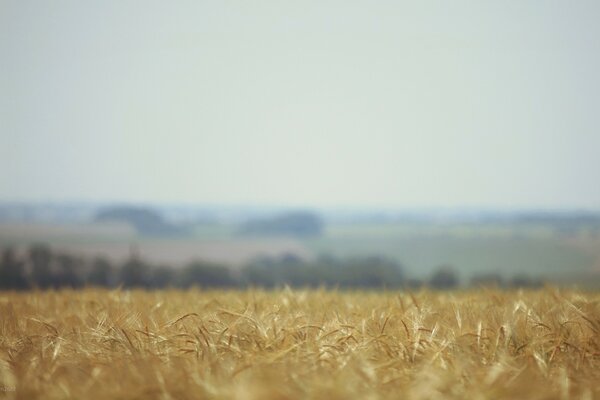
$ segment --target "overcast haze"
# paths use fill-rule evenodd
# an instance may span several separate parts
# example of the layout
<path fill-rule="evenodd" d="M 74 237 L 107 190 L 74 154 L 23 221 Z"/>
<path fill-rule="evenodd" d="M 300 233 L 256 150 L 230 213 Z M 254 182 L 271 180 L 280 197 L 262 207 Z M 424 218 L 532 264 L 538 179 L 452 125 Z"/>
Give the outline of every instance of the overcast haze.
<path fill-rule="evenodd" d="M 208 2 L 44 1 L 0 1 L 0 200 L 98 200 L 284 204 L 299 205 L 539 207 L 600 209 L 600 2 L 481 2 L 348 2 L 216 1 Z"/>

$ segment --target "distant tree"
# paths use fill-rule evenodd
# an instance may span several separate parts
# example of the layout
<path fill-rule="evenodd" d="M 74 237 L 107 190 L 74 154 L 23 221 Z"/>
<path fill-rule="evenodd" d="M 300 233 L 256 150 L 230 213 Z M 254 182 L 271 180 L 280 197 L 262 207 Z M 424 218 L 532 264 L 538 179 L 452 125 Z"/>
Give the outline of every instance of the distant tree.
<path fill-rule="evenodd" d="M 89 274 L 87 278 L 87 283 L 93 286 L 98 286 L 107 287 L 111 286 L 114 269 L 110 262 L 104 258 L 99 257 L 93 260 Z"/>
<path fill-rule="evenodd" d="M 22 290 L 28 288 L 28 284 L 24 268 L 24 263 L 17 259 L 14 250 L 10 248 L 6 248 L 3 252 L 0 264 L 0 289 L 7 289 Z"/>
<path fill-rule="evenodd" d="M 543 285 L 542 281 L 538 279 L 534 279 L 529 276 L 525 274 L 518 274 L 512 278 L 509 282 L 509 286 L 516 288 L 538 288 Z"/>
<path fill-rule="evenodd" d="M 422 280 L 413 278 L 409 278 L 411 279 L 407 279 L 404 286 L 405 286 L 405 288 L 412 290 L 414 290 L 422 288 L 425 284 Z"/>
<path fill-rule="evenodd" d="M 120 277 L 119 281 L 125 288 L 140 287 L 149 287 L 150 267 L 138 258 L 132 257 L 121 267 L 119 277 Z"/>
<path fill-rule="evenodd" d="M 285 284 L 294 287 L 315 287 L 326 284 L 324 278 L 316 268 L 315 264 L 309 263 L 283 263 L 278 266 L 278 274 L 279 280 L 278 285 L 282 285 Z"/>
<path fill-rule="evenodd" d="M 273 260 L 267 257 L 262 257 L 252 261 L 243 267 L 241 271 L 241 280 L 243 284 L 251 286 L 257 286 L 271 288 L 282 283 L 278 267 Z"/>
<path fill-rule="evenodd" d="M 43 289 L 56 286 L 56 280 L 52 270 L 52 253 L 49 247 L 41 244 L 34 244 L 29 250 L 29 257 L 31 264 L 31 269 L 32 273 L 31 276 L 34 286 Z"/>
<path fill-rule="evenodd" d="M 471 278 L 470 283 L 471 286 L 487 286 L 500 287 L 504 286 L 504 282 L 501 275 L 496 273 L 489 273 L 485 274 L 475 275 Z"/>
<path fill-rule="evenodd" d="M 322 283 L 323 276 L 315 264 L 306 262 L 300 258 L 292 254 L 286 254 L 278 258 L 264 257 L 256 259 L 242 268 L 240 276 L 242 283 L 246 285 L 266 287 L 266 288 L 279 287 L 286 285 L 298 287 L 303 287 L 316 286 Z"/>
<path fill-rule="evenodd" d="M 150 208 L 127 206 L 116 206 L 107 208 L 99 211 L 95 217 L 95 221 L 119 221 L 128 223 L 135 228 L 137 232 L 145 235 L 158 236 L 162 236 L 183 235 L 189 233 L 185 228 L 174 225 L 164 220 L 162 216 L 156 211 Z"/>
<path fill-rule="evenodd" d="M 459 282 L 457 274 L 454 269 L 450 266 L 443 266 L 436 270 L 429 281 L 429 285 L 433 288 L 440 289 L 451 289 L 457 287 Z"/>
<path fill-rule="evenodd" d="M 270 218 L 256 219 L 249 221 L 242 225 L 239 233 L 250 235 L 285 235 L 303 237 L 321 235 L 323 228 L 323 222 L 319 216 L 313 212 L 303 211 L 285 213 Z"/>
<path fill-rule="evenodd" d="M 401 267 L 396 262 L 380 257 L 367 257 L 365 258 L 357 258 L 349 260 L 343 264 L 340 268 L 335 269 L 338 276 L 336 280 L 341 286 L 374 288 L 389 287 L 399 287 L 404 283 L 404 279 Z"/>
<path fill-rule="evenodd" d="M 56 286 L 66 286 L 74 288 L 82 286 L 83 280 L 80 274 L 83 268 L 82 261 L 70 255 L 64 254 L 60 254 L 55 257 L 56 259 L 58 271 L 55 277 Z"/>
<path fill-rule="evenodd" d="M 151 273 L 150 281 L 149 283 L 151 288 L 166 288 L 174 285 L 175 283 L 176 271 L 172 267 L 164 266 L 160 266 L 153 269 Z"/>
<path fill-rule="evenodd" d="M 209 287 L 227 287 L 234 286 L 236 282 L 233 278 L 228 268 L 219 264 L 196 261 L 186 266 L 182 271 L 180 278 L 180 286 L 187 288 L 192 286 Z"/>
<path fill-rule="evenodd" d="M 344 261 L 339 261 L 331 257 L 320 257 L 313 261 L 308 262 L 298 259 L 285 256 L 279 259 L 259 259 L 245 266 L 241 271 L 242 281 L 247 285 L 263 286 L 268 288 L 286 285 L 297 287 L 315 287 L 319 286 L 334 287 L 338 286 L 342 287 L 389 288 L 399 287 L 403 285 L 404 277 L 401 266 L 390 260 L 379 257 L 356 258 Z"/>
<path fill-rule="evenodd" d="M 302 258 L 295 254 L 296 253 L 286 252 L 281 257 L 280 261 L 282 264 L 291 265 L 298 265 L 303 264 L 303 262 Z"/>

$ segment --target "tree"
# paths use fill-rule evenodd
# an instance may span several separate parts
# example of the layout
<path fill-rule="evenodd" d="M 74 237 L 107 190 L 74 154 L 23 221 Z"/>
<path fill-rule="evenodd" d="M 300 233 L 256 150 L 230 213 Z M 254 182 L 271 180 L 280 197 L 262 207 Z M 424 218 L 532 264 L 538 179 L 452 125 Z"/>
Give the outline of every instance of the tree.
<path fill-rule="evenodd" d="M 83 281 L 77 270 L 81 271 L 83 262 L 70 255 L 64 254 L 58 254 L 56 258 L 58 269 L 58 273 L 55 279 L 57 286 L 68 286 L 73 288 L 82 287 Z"/>
<path fill-rule="evenodd" d="M 144 235 L 159 236 L 184 235 L 190 233 L 182 227 L 171 224 L 164 219 L 158 212 L 150 208 L 127 206 L 117 206 L 100 210 L 95 217 L 95 221 L 119 221 L 128 223 L 135 228 L 137 232 Z"/>
<path fill-rule="evenodd" d="M 102 286 L 107 287 L 111 286 L 113 274 L 114 274 L 114 268 L 106 258 L 98 258 L 94 259 L 91 268 L 87 281 L 89 285 L 96 286 Z"/>
<path fill-rule="evenodd" d="M 397 287 L 403 285 L 404 279 L 401 267 L 396 262 L 380 257 L 367 257 L 348 261 L 352 276 L 351 286 L 368 287 Z"/>
<path fill-rule="evenodd" d="M 47 246 L 40 244 L 34 244 L 29 251 L 29 257 L 32 269 L 32 280 L 34 285 L 42 289 L 48 288 L 56 285 L 55 278 L 53 275 L 51 268 L 52 255 L 51 251 Z"/>
<path fill-rule="evenodd" d="M 539 288 L 543 286 L 543 282 L 539 279 L 533 279 L 529 276 L 525 274 L 519 274 L 510 279 L 509 286 L 517 288 Z"/>
<path fill-rule="evenodd" d="M 504 282 L 501 275 L 496 273 L 487 273 L 489 274 L 474 275 L 471 279 L 471 283 L 470 281 L 471 286 L 483 286 L 502 287 L 504 286 Z"/>
<path fill-rule="evenodd" d="M 28 284 L 24 269 L 24 263 L 18 260 L 12 248 L 8 248 L 3 251 L 0 266 L 0 289 L 9 289 L 22 290 L 28 288 Z"/>
<path fill-rule="evenodd" d="M 282 282 L 281 281 L 278 269 L 273 259 L 266 257 L 260 257 L 245 265 L 241 272 L 241 278 L 243 283 L 247 285 L 258 286 L 269 288 L 271 288 Z"/>
<path fill-rule="evenodd" d="M 175 280 L 175 271 L 173 268 L 166 266 L 160 266 L 152 270 L 149 285 L 153 288 L 165 288 L 173 285 Z"/>
<path fill-rule="evenodd" d="M 120 283 L 122 283 L 124 287 L 130 288 L 131 287 L 147 287 L 149 282 L 149 274 L 150 276 L 149 266 L 144 263 L 139 259 L 135 257 L 131 257 L 121 268 L 120 275 Z"/>
<path fill-rule="evenodd" d="M 323 228 L 323 222 L 317 214 L 306 211 L 299 211 L 286 213 L 269 218 L 257 219 L 251 220 L 242 225 L 240 231 L 242 234 L 253 235 L 283 235 L 303 237 L 316 236 L 321 235 Z"/>
<path fill-rule="evenodd" d="M 217 264 L 196 261 L 190 264 L 183 269 L 180 279 L 180 285 L 185 288 L 188 288 L 192 286 L 211 287 L 223 287 L 234 286 L 235 281 L 232 277 L 230 271 L 227 267 Z"/>
<path fill-rule="evenodd" d="M 456 273 L 454 269 L 450 266 L 441 266 L 433 275 L 430 280 L 429 283 L 430 286 L 437 289 L 450 289 L 455 288 L 458 284 L 458 278 Z"/>

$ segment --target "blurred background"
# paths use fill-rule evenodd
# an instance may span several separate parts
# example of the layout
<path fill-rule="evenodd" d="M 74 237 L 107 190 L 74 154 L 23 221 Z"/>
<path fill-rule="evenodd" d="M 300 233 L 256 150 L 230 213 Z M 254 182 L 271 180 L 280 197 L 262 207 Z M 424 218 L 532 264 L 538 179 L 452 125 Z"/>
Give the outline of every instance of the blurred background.
<path fill-rule="evenodd" d="M 0 210 L 1 287 L 12 288 L 99 285 L 118 286 L 258 286 L 415 287 L 425 284 L 441 288 L 467 285 L 538 286 L 545 282 L 600 287 L 600 138 L 597 106 L 600 102 L 600 3 L 592 1 L 427 2 L 305 1 L 138 2 L 109 0 L 101 2 L 0 1 Z"/>

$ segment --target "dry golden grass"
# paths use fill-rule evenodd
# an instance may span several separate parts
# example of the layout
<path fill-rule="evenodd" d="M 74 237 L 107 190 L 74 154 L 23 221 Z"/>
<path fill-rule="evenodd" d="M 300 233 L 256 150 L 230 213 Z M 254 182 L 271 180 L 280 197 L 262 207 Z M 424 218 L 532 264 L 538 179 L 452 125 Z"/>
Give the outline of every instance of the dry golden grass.
<path fill-rule="evenodd" d="M 256 291 L 116 291 L 94 290 L 50 292 L 0 293 L 0 398 L 147 399 L 273 399 L 277 398 L 370 399 L 502 399 L 585 399 L 600 398 L 600 294 L 550 289 L 530 292 L 506 292 L 491 290 L 439 293 L 423 291 L 413 295 L 398 292 Z"/>

